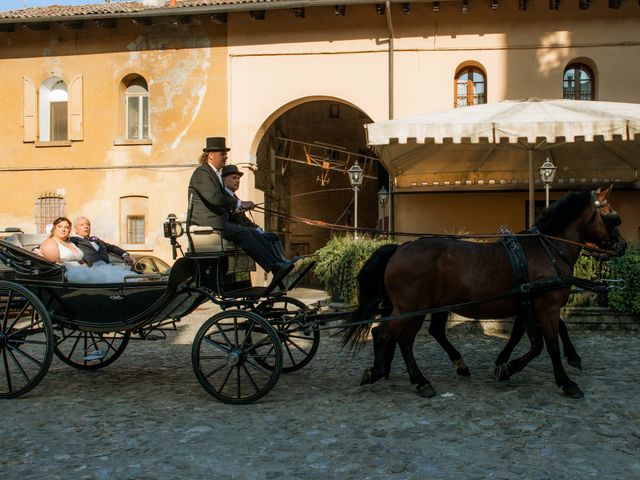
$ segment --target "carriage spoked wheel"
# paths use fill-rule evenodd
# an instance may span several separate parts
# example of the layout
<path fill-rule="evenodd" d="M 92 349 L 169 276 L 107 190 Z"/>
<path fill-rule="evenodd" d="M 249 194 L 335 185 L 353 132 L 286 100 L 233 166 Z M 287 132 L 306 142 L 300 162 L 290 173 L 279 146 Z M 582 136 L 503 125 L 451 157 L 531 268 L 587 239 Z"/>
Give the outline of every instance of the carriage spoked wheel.
<path fill-rule="evenodd" d="M 13 398 L 25 394 L 36 386 L 44 377 L 52 361 L 55 342 L 53 328 L 47 311 L 39 299 L 25 287 L 11 282 L 0 281 L 0 398 Z"/>
<path fill-rule="evenodd" d="M 282 350 L 280 336 L 267 321 L 255 313 L 242 310 L 228 310 L 217 314 L 207 320 L 196 334 L 192 348 L 192 365 L 198 381 L 207 392 L 220 401 L 232 404 L 247 404 L 258 400 L 270 391 L 276 384 L 282 369 Z M 264 367 L 265 361 L 273 368 Z"/>
<path fill-rule="evenodd" d="M 297 299 L 288 297 L 275 300 L 267 300 L 256 306 L 256 312 L 269 321 L 277 332 L 282 342 L 283 354 L 283 364 L 282 373 L 288 373 L 297 371 L 309 363 L 317 351 L 320 343 L 320 332 L 312 322 L 305 322 L 304 317 L 298 318 L 299 314 L 311 310 L 305 303 Z M 267 359 L 258 361 L 267 368 L 274 368 Z"/>
<path fill-rule="evenodd" d="M 99 333 L 61 326 L 56 328 L 56 342 L 55 353 L 58 358 L 68 365 L 81 370 L 97 370 L 109 365 L 119 358 L 124 351 L 129 341 L 131 335 L 131 331 Z"/>

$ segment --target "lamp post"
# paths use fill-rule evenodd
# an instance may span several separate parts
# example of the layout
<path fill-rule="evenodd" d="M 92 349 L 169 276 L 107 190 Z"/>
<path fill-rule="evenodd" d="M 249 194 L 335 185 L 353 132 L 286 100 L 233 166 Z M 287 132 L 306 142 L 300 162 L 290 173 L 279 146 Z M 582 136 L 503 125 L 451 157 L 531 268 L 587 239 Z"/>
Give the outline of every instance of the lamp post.
<path fill-rule="evenodd" d="M 549 208 L 549 193 L 550 185 L 554 180 L 557 168 L 547 156 L 545 161 L 540 168 L 539 173 L 540 171 L 541 179 L 545 188 L 545 206 Z"/>
<path fill-rule="evenodd" d="M 388 200 L 388 196 L 389 194 L 386 188 L 383 185 L 377 194 L 379 203 L 381 207 L 382 211 L 382 231 L 386 231 L 385 219 L 386 215 L 386 204 Z"/>
<path fill-rule="evenodd" d="M 357 239 L 358 237 L 357 231 L 358 225 L 358 192 L 359 188 L 362 184 L 363 180 L 363 170 L 356 161 L 348 170 L 350 183 L 354 190 L 354 238 Z"/>

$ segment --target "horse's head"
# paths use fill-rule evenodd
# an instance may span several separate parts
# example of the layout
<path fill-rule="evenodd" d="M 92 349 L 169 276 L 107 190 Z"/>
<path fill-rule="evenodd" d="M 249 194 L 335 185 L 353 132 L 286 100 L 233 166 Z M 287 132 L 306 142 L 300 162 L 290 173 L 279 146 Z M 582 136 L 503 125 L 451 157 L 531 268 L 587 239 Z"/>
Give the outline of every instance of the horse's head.
<path fill-rule="evenodd" d="M 586 215 L 588 219 L 585 223 L 584 233 L 584 241 L 588 244 L 594 244 L 598 247 L 613 252 L 615 256 L 619 256 L 623 255 L 626 249 L 626 242 L 621 236 L 617 227 L 621 224 L 621 219 L 617 212 L 613 209 L 608 200 L 612 187 L 612 186 L 604 190 L 600 188 L 591 192 L 591 202 L 588 213 Z"/>

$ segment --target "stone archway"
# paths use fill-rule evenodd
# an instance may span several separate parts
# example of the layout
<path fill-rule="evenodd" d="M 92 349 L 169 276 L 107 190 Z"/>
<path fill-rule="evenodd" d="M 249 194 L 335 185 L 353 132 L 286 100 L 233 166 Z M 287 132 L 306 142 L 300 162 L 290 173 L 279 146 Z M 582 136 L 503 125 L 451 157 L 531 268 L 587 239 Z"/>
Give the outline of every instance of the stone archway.
<path fill-rule="evenodd" d="M 312 157 L 317 154 L 336 158 L 334 167 L 342 162 L 348 167 L 357 158 L 361 164 L 367 157 L 375 156 L 366 146 L 364 124 L 373 122 L 368 115 L 356 107 L 338 99 L 314 97 L 297 101 L 280 109 L 265 122 L 255 143 L 256 160 L 258 168 L 255 177 L 255 188 L 264 192 L 266 209 L 284 213 L 289 215 L 323 221 L 332 224 L 353 225 L 354 219 L 353 192 L 347 175 L 342 171 L 324 169 L 316 163 L 309 164 L 305 151 Z M 275 214 L 266 214 L 264 227 L 280 234 L 290 255 L 312 253 L 323 246 L 335 231 L 295 222 L 291 222 Z M 358 196 L 358 227 L 363 228 L 375 228 L 379 223 L 379 209 L 376 195 L 382 185 L 387 185 L 388 175 L 379 162 L 370 160 L 369 176 L 365 180 Z"/>

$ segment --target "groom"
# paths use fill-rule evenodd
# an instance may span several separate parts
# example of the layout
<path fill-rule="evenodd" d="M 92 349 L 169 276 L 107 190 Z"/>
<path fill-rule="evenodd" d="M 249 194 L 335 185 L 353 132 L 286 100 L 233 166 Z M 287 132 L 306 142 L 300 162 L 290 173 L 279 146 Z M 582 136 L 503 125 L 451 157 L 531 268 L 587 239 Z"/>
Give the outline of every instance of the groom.
<path fill-rule="evenodd" d="M 75 220 L 75 225 L 76 236 L 71 236 L 69 240 L 77 246 L 84 254 L 84 259 L 90 267 L 100 261 L 109 265 L 110 262 L 108 253 L 112 253 L 122 257 L 125 263 L 130 266 L 134 265 L 134 261 L 126 251 L 115 245 L 109 244 L 101 240 L 97 237 L 91 235 L 91 223 L 89 219 L 85 217 L 80 217 Z"/>

